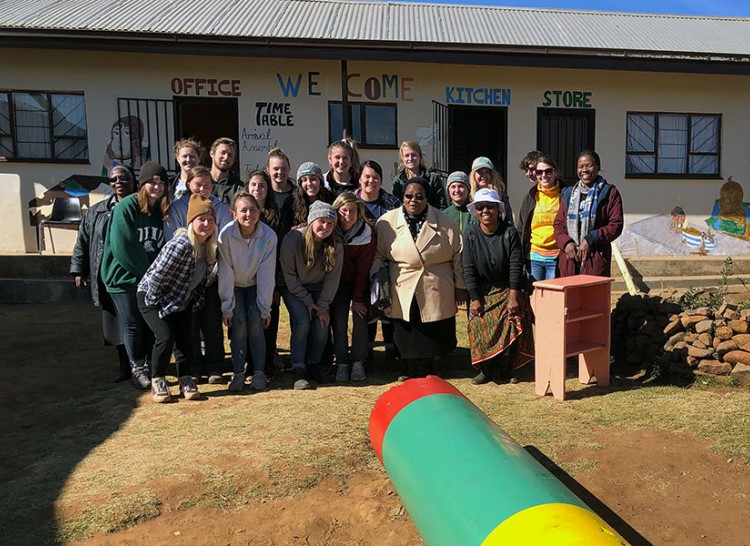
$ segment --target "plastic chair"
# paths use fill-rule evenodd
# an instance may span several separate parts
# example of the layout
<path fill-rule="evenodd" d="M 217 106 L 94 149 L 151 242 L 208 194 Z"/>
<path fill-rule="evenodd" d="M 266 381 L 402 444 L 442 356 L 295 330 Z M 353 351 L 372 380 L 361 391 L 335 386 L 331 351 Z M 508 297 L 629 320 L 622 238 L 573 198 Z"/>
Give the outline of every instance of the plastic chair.
<path fill-rule="evenodd" d="M 51 229 L 53 226 L 57 227 L 78 229 L 83 217 L 80 199 L 77 197 L 59 197 L 53 199 L 51 214 L 47 217 L 42 217 L 37 226 L 37 241 L 40 254 L 44 249 L 44 236 L 43 231 L 45 224 L 49 231 L 53 253 L 55 253 L 54 243 Z"/>

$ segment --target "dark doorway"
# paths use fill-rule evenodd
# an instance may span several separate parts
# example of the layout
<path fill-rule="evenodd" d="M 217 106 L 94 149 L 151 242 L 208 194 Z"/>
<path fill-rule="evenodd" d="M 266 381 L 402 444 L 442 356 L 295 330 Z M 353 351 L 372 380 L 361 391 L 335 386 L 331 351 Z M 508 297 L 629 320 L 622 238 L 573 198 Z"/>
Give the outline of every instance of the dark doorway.
<path fill-rule="evenodd" d="M 176 116 L 176 133 L 179 138 L 193 138 L 199 141 L 206 150 L 205 164 L 210 167 L 210 160 L 208 153 L 214 140 L 221 137 L 227 137 L 239 142 L 239 128 L 238 101 L 234 98 L 210 98 L 174 97 Z"/>
<path fill-rule="evenodd" d="M 595 109 L 564 109 L 538 108 L 537 138 L 537 149 L 556 160 L 560 176 L 568 183 L 575 183 L 578 179 L 576 171 L 576 160 L 579 153 L 587 149 L 594 149 L 595 143 Z"/>
<path fill-rule="evenodd" d="M 449 171 L 460 170 L 469 173 L 474 159 L 480 156 L 485 156 L 491 159 L 495 167 L 501 174 L 504 180 L 507 180 L 507 108 L 500 108 L 473 106 L 459 106 L 449 105 L 450 135 Z"/>

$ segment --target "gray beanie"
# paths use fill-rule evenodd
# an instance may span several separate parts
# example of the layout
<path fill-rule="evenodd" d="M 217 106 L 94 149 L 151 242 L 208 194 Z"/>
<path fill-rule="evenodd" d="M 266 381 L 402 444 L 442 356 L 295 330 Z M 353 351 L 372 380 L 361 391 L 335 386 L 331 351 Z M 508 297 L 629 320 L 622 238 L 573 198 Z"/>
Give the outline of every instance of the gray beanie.
<path fill-rule="evenodd" d="M 321 169 L 318 165 L 313 162 L 306 162 L 301 164 L 297 172 L 296 177 L 298 184 L 302 176 L 310 175 L 315 176 L 319 179 L 320 183 L 323 184 L 324 180 L 323 174 Z"/>
<path fill-rule="evenodd" d="M 308 225 L 312 224 L 313 221 L 320 218 L 327 218 L 336 220 L 337 214 L 331 205 L 320 200 L 317 200 L 310 205 L 307 220 Z"/>
<path fill-rule="evenodd" d="M 447 192 L 452 183 L 460 183 L 466 187 L 469 192 L 471 191 L 469 179 L 466 173 L 462 171 L 455 171 L 450 174 L 446 180 L 445 188 Z"/>

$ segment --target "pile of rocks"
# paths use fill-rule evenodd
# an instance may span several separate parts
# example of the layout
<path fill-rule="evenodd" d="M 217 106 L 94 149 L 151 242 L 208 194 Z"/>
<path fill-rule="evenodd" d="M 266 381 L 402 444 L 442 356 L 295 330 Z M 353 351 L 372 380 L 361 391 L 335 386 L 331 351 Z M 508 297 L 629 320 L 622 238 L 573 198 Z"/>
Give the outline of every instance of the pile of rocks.
<path fill-rule="evenodd" d="M 667 289 L 658 295 L 622 295 L 612 312 L 611 350 L 613 357 L 613 371 L 632 374 L 639 370 L 657 370 L 663 374 L 679 374 L 693 377 L 697 376 L 730 377 L 739 385 L 750 385 L 750 309 L 740 309 L 737 303 L 725 302 L 717 311 L 707 307 L 684 310 L 682 305 L 676 301 L 680 296 L 677 290 Z"/>
<path fill-rule="evenodd" d="M 707 306 L 687 310 L 671 316 L 662 333 L 666 338 L 662 363 L 669 364 L 669 371 L 673 373 L 701 376 L 728 376 L 740 385 L 750 385 L 750 309 L 739 310 L 735 303 L 724 303 L 716 312 Z"/>
<path fill-rule="evenodd" d="M 631 373 L 637 370 L 645 370 L 651 368 L 659 358 L 663 356 L 665 343 L 667 339 L 664 330 L 670 323 L 670 319 L 682 311 L 681 305 L 669 299 L 672 293 L 652 296 L 643 294 L 631 295 L 625 294 L 619 298 L 611 316 L 612 333 L 611 338 L 611 352 L 614 359 L 613 370 Z"/>

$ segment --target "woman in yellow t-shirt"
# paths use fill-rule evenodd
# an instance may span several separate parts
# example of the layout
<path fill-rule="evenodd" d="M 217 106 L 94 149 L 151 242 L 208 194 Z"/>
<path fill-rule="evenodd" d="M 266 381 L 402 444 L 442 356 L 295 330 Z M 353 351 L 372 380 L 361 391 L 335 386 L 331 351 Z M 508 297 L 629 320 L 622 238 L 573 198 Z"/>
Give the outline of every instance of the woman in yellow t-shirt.
<path fill-rule="evenodd" d="M 557 175 L 558 171 L 555 161 L 548 156 L 542 155 L 538 160 L 534 169 L 537 182 L 525 196 L 517 218 L 517 229 L 521 236 L 522 248 L 527 271 L 530 282 L 552 279 L 558 276 L 557 268 L 559 252 L 554 236 L 553 224 L 560 205 L 561 187 Z"/>

